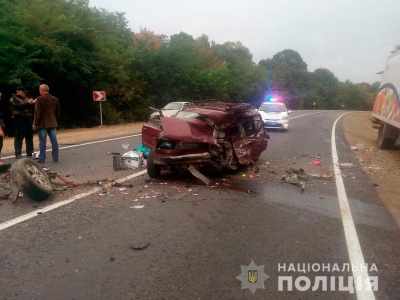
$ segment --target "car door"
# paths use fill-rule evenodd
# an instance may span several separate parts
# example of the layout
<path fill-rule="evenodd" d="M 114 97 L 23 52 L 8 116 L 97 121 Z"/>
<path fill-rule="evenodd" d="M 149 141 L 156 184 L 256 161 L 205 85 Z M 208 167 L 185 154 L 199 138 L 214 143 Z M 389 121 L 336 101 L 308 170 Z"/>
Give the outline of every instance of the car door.
<path fill-rule="evenodd" d="M 142 144 L 146 147 L 152 150 L 154 150 L 154 142 L 156 137 L 158 137 L 158 136 L 161 131 L 161 120 L 160 122 L 161 111 L 157 109 L 151 108 L 149 108 L 148 119 L 146 123 L 142 126 Z"/>

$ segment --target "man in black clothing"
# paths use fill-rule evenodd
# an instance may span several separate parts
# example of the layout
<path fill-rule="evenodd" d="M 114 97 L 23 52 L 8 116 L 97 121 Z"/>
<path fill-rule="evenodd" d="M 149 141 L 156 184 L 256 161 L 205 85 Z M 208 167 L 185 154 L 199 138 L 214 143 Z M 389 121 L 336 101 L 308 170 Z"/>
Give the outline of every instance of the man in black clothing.
<path fill-rule="evenodd" d="M 33 122 L 33 111 L 34 105 L 30 103 L 28 98 L 26 95 L 26 91 L 23 86 L 16 87 L 16 94 L 13 94 L 10 100 L 10 104 L 13 117 L 15 121 L 16 130 L 14 142 L 15 156 L 17 159 L 21 159 L 23 139 L 25 138 L 26 150 L 26 156 L 31 157 L 34 150 L 33 143 L 33 132 L 32 128 Z"/>

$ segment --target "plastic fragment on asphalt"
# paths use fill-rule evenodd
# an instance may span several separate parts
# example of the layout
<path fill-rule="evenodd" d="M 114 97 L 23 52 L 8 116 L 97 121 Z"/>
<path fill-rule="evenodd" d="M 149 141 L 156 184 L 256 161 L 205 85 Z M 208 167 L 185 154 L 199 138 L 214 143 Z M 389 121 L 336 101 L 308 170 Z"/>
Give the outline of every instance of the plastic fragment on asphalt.
<path fill-rule="evenodd" d="M 144 246 L 140 247 L 135 247 L 130 244 L 128 245 L 134 250 L 143 250 L 149 246 L 151 244 L 149 243 Z"/>
<path fill-rule="evenodd" d="M 352 163 L 340 163 L 339 166 L 347 168 L 354 167 L 354 164 Z"/>
<path fill-rule="evenodd" d="M 136 205 L 132 207 L 129 208 L 140 209 L 144 208 L 144 205 Z"/>
<path fill-rule="evenodd" d="M 332 174 L 322 173 L 324 174 L 310 173 L 312 174 L 308 174 L 313 178 L 322 179 L 332 179 L 333 175 Z"/>
<path fill-rule="evenodd" d="M 312 161 L 312 164 L 317 166 L 321 166 L 323 164 L 321 162 L 315 159 Z"/>

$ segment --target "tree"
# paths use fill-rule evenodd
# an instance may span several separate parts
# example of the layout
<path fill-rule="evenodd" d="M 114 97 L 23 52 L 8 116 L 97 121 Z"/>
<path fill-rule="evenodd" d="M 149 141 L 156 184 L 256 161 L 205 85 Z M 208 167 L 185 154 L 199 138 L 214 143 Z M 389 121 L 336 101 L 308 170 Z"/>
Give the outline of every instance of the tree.
<path fill-rule="evenodd" d="M 295 70 L 306 72 L 307 70 L 307 65 L 303 60 L 299 53 L 291 49 L 287 49 L 280 52 L 279 52 L 272 57 L 272 62 L 276 65 L 285 65 Z"/>

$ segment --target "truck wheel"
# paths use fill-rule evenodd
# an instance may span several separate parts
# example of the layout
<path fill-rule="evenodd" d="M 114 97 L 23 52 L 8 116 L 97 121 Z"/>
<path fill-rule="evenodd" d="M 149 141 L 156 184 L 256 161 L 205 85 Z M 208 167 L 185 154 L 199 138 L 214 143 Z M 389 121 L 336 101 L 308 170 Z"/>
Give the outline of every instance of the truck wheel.
<path fill-rule="evenodd" d="M 386 129 L 387 131 L 386 124 L 384 123 L 382 124 L 381 125 L 378 134 L 377 145 L 379 149 L 388 149 L 392 147 L 394 140 L 391 139 L 386 137 Z"/>
<path fill-rule="evenodd" d="M 27 158 L 23 158 L 18 160 L 17 162 L 12 165 L 10 172 L 11 178 L 17 187 L 23 192 L 30 198 L 37 201 L 43 201 L 49 197 L 53 190 L 50 180 L 47 174 L 37 163 L 32 160 Z"/>
<path fill-rule="evenodd" d="M 160 176 L 161 172 L 161 168 L 158 166 L 154 164 L 153 157 L 153 152 L 150 152 L 147 158 L 147 172 L 150 177 L 155 178 Z"/>

